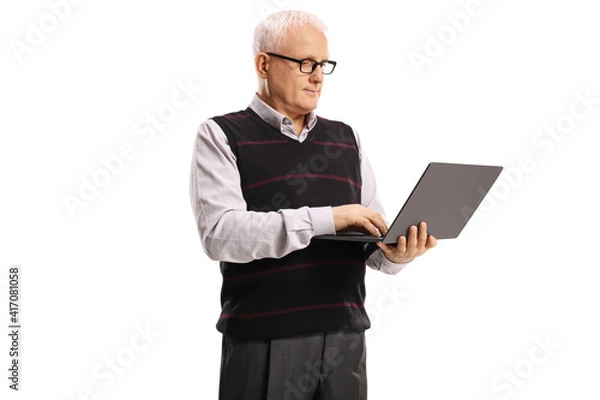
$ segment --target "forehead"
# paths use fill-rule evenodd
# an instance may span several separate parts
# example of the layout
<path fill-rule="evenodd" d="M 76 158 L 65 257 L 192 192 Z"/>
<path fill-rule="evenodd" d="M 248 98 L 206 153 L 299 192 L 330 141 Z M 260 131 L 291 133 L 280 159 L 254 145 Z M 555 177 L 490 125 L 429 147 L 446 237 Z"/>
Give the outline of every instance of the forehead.
<path fill-rule="evenodd" d="M 323 59 L 328 58 L 328 42 L 324 33 L 313 27 L 308 25 L 306 26 L 289 28 L 283 38 L 281 45 L 281 53 L 285 52 L 285 54 L 303 58 L 308 58 Z"/>

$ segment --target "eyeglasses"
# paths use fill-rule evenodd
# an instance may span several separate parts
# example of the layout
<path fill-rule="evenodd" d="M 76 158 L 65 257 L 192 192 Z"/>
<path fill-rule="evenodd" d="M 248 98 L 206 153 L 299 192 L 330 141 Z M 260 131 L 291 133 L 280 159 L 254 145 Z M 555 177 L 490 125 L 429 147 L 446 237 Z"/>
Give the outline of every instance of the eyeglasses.
<path fill-rule="evenodd" d="M 273 53 L 267 53 L 265 54 L 283 59 L 294 62 L 298 63 L 300 66 L 300 72 L 307 74 L 312 74 L 316 70 L 317 66 L 320 66 L 323 74 L 326 75 L 332 74 L 335 69 L 337 62 L 330 60 L 326 60 L 319 62 L 315 60 L 311 59 L 305 59 L 301 60 Z"/>

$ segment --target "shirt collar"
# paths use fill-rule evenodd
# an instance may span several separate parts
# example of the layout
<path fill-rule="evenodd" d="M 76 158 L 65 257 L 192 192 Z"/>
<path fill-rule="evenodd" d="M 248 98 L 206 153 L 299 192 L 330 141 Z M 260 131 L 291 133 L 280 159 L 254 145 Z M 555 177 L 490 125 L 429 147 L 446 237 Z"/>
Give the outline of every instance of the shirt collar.
<path fill-rule="evenodd" d="M 312 111 L 308 114 L 307 119 L 308 122 L 303 129 L 300 135 L 297 135 L 294 130 L 293 122 L 288 118 L 275 110 L 259 98 L 258 94 L 255 94 L 250 104 L 250 108 L 263 120 L 285 135 L 301 142 L 306 138 L 309 132 L 313 129 L 317 122 L 317 115 Z"/>

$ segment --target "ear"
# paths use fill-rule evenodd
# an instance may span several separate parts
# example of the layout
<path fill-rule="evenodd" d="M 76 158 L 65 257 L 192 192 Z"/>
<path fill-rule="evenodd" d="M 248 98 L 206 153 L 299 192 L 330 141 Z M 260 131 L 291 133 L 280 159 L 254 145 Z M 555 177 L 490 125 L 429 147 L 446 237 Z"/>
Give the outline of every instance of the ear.
<path fill-rule="evenodd" d="M 255 66 L 257 73 L 261 78 L 266 79 L 268 75 L 268 70 L 270 66 L 270 59 L 268 55 L 264 53 L 259 53 L 255 58 Z"/>

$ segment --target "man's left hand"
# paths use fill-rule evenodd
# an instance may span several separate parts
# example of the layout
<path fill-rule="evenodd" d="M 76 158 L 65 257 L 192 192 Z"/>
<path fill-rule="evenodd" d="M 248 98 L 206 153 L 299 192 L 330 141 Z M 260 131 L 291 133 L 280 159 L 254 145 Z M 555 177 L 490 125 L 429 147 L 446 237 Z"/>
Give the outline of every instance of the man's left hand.
<path fill-rule="evenodd" d="M 387 245 L 381 242 L 376 243 L 384 253 L 385 257 L 392 262 L 401 264 L 410 262 L 417 257 L 422 255 L 428 250 L 436 246 L 437 240 L 431 235 L 427 235 L 427 227 L 425 222 L 421 222 L 418 227 L 414 225 L 409 228 L 408 239 L 403 235 L 399 237 L 396 245 Z"/>

